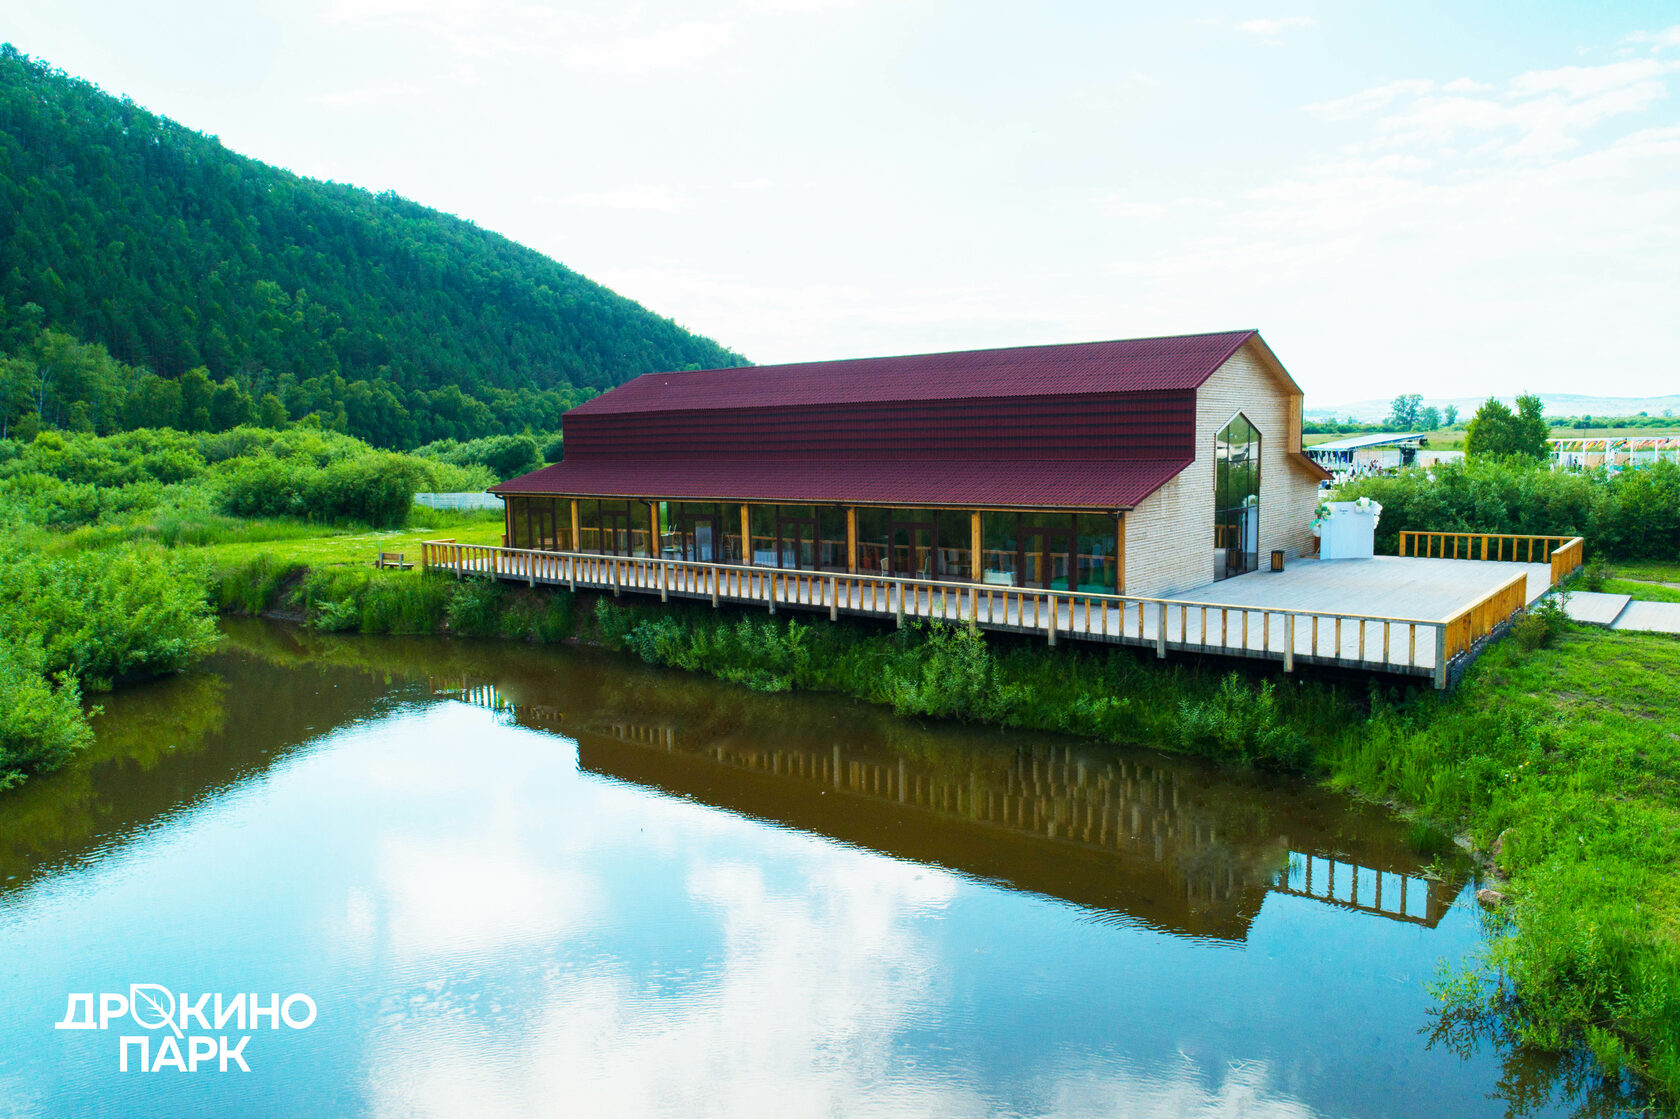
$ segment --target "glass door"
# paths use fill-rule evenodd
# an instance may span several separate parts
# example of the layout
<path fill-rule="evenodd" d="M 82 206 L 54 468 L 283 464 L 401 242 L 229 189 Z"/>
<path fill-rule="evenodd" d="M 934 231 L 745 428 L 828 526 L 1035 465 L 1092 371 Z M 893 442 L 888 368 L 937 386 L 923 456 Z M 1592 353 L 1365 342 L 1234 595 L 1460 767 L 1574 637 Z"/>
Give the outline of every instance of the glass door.
<path fill-rule="evenodd" d="M 778 518 L 777 522 L 777 554 L 779 567 L 805 570 L 811 570 L 816 568 L 816 518 Z"/>
<path fill-rule="evenodd" d="M 601 552 L 605 554 L 624 556 L 631 556 L 630 523 L 628 513 L 603 510 L 601 514 L 602 535 Z"/>
<path fill-rule="evenodd" d="M 552 501 L 532 502 L 533 541 L 531 547 L 540 550 L 557 550 L 556 540 L 555 509 Z"/>
<path fill-rule="evenodd" d="M 719 562 L 714 517 L 706 516 L 686 515 L 680 525 L 682 559 L 701 562 Z"/>
<path fill-rule="evenodd" d="M 1075 552 L 1075 537 L 1069 528 L 1036 527 L 1022 526 L 1019 535 L 1019 550 L 1018 563 L 1023 585 L 1045 589 L 1068 590 L 1069 569 Z"/>
<path fill-rule="evenodd" d="M 903 578 L 934 579 L 936 536 L 933 522 L 893 521 L 889 526 L 891 574 Z"/>

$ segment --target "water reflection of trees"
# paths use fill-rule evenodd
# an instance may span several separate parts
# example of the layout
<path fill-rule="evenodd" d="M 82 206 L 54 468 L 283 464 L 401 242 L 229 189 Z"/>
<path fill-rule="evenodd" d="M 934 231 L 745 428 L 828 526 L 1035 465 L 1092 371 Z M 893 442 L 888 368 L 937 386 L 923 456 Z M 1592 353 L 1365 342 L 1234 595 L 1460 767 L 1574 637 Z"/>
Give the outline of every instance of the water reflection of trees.
<path fill-rule="evenodd" d="M 1423 1029 L 1429 1048 L 1443 1047 L 1465 1061 L 1484 1049 L 1500 1054 L 1501 1076 L 1490 1096 L 1504 1103 L 1507 1119 L 1516 1119 L 1555 1109 L 1563 1100 L 1577 1119 L 1609 1119 L 1650 1114 L 1631 1079 L 1606 1080 L 1592 1055 L 1581 1050 L 1558 1055 L 1521 1046 L 1506 1024 L 1511 1020 L 1500 1005 L 1508 995 L 1497 988 L 1490 992 L 1448 997 L 1430 1011 L 1430 1024 Z"/>
<path fill-rule="evenodd" d="M 291 671 L 276 672 L 270 664 L 237 648 L 216 654 L 191 672 L 126 687 L 97 697 L 103 712 L 94 719 L 95 740 L 57 771 L 37 777 L 7 795 L 0 817 L 0 896 L 22 888 L 41 875 L 140 833 L 164 816 L 191 810 L 244 781 L 259 775 L 319 734 L 392 703 L 394 687 L 389 674 L 295 662 Z"/>

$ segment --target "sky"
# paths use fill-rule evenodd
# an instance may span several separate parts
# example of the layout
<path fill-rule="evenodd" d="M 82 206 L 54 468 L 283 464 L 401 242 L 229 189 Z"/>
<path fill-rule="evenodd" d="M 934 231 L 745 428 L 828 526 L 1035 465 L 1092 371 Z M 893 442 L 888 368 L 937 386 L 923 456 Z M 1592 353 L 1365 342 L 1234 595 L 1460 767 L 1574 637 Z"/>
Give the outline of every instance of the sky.
<path fill-rule="evenodd" d="M 1258 328 L 1317 407 L 1417 391 L 1436 398 L 1535 392 L 1638 396 L 1680 391 L 1680 2 L 1485 2 L 996 3 L 989 0 L 720 0 L 543 3 L 538 0 L 154 0 L 13 0 L 0 15 L 0 39 L 261 160 L 313 177 L 399 193 L 506 235 L 761 363 Z"/>

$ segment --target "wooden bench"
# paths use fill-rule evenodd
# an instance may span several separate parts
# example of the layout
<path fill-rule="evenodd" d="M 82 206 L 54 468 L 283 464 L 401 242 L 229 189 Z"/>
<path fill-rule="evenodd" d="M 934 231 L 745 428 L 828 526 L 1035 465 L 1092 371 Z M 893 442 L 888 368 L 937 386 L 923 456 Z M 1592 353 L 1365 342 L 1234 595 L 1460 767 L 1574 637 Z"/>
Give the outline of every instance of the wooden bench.
<path fill-rule="evenodd" d="M 402 552 L 390 552 L 380 551 L 374 563 L 375 568 L 386 569 L 408 570 L 413 568 L 413 563 L 406 561 Z"/>

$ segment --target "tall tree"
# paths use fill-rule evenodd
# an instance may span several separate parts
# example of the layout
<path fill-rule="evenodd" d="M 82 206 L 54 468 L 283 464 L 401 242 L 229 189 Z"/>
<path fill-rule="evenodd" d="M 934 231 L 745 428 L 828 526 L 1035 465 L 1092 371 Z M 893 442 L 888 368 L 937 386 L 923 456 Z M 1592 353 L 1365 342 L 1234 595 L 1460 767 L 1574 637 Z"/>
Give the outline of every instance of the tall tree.
<path fill-rule="evenodd" d="M 1408 393 L 1397 396 L 1392 403 L 1390 416 L 1387 421 L 1388 425 L 1396 430 L 1410 431 L 1416 428 L 1419 422 L 1419 411 L 1423 396 L 1418 393 Z"/>
<path fill-rule="evenodd" d="M 1473 457 L 1504 457 L 1515 456 L 1541 460 L 1547 456 L 1549 427 L 1543 417 L 1543 404 L 1538 396 L 1526 394 L 1517 398 L 1518 408 L 1515 412 L 1501 401 L 1491 397 L 1480 407 L 1467 426 L 1465 445 L 1466 454 Z"/>

